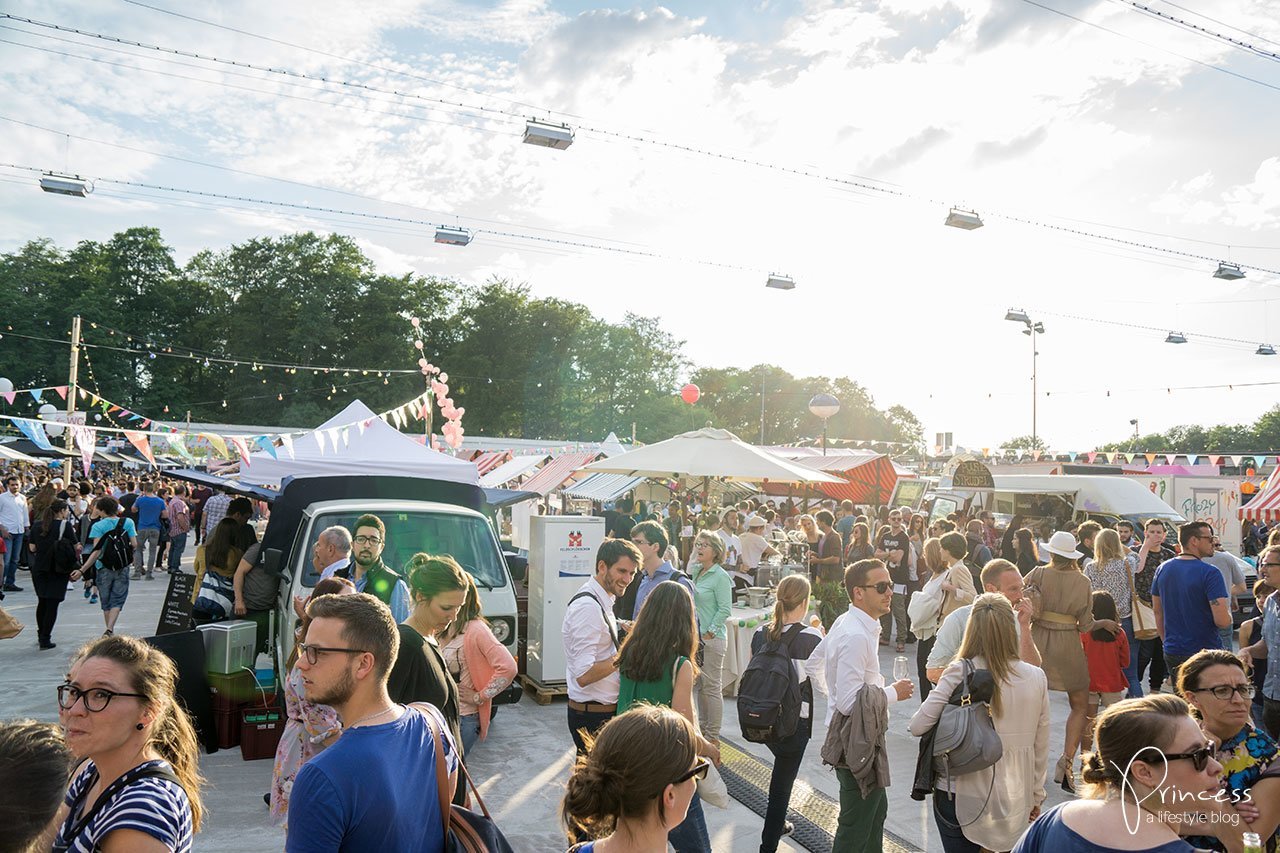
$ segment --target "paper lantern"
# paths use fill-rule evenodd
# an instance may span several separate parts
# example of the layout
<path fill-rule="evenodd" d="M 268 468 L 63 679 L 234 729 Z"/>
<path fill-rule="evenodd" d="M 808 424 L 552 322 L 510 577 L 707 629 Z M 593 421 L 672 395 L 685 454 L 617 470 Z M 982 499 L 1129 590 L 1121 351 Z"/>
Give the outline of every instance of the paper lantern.
<path fill-rule="evenodd" d="M 690 383 L 682 387 L 680 394 L 682 400 L 686 403 L 692 405 L 696 403 L 700 397 L 700 389 L 696 384 Z"/>
<path fill-rule="evenodd" d="M 0 377 L 0 393 L 9 393 L 14 390 L 14 386 L 11 380 L 6 378 Z"/>

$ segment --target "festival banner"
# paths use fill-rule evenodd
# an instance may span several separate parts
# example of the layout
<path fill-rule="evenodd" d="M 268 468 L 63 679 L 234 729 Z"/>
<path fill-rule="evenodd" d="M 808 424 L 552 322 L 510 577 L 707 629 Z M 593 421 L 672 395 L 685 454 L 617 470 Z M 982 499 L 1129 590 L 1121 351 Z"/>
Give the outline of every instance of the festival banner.
<path fill-rule="evenodd" d="M 71 429 L 74 440 L 80 451 L 82 464 L 85 476 L 88 477 L 95 448 L 95 433 L 90 429 L 80 425 L 72 425 Z"/>
<path fill-rule="evenodd" d="M 126 438 L 143 456 L 154 467 L 157 465 L 148 439 L 146 435 L 142 433 L 133 431 L 125 431 L 124 434 Z"/>
<path fill-rule="evenodd" d="M 22 434 L 43 450 L 50 451 L 54 449 L 48 438 L 42 425 L 33 420 L 14 417 L 12 421 Z"/>

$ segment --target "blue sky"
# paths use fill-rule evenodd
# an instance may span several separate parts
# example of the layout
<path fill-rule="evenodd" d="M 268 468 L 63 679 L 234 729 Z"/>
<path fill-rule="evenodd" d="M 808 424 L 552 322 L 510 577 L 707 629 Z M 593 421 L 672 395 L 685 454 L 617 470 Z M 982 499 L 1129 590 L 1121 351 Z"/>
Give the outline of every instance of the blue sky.
<path fill-rule="evenodd" d="M 1238 283 L 1210 277 L 1218 258 L 1280 270 L 1280 65 L 1140 14 L 1119 0 L 1042 0 L 1086 25 L 1020 0 L 888 0 L 884 2 L 681 3 L 623 7 L 543 2 L 217 3 L 194 7 L 146 2 L 342 57 L 303 51 L 122 2 L 8 2 L 2 11 L 69 27 L 469 105 L 451 110 L 421 99 L 347 90 L 118 45 L 9 21 L 0 42 L 0 115 L 55 130 L 290 181 L 271 180 L 104 146 L 0 121 L 3 162 L 98 177 L 97 191 L 86 200 L 39 194 L 30 173 L 0 167 L 0 250 L 46 235 L 65 245 L 140 224 L 158 225 L 180 258 L 259 235 L 309 228 L 351 233 L 385 271 L 527 281 L 538 294 L 580 300 L 611 319 L 629 310 L 660 315 L 698 364 L 747 366 L 765 358 L 799 374 L 848 374 L 863 383 L 881 405 L 903 404 L 965 446 L 991 447 L 1030 428 L 1029 349 L 1004 310 L 1023 306 L 1049 328 L 1040 345 L 1039 431 L 1058 449 L 1077 450 L 1126 435 L 1135 416 L 1145 432 L 1185 422 L 1251 421 L 1276 399 L 1274 382 L 1280 361 L 1252 355 L 1257 342 L 1280 343 L 1277 276 L 1254 272 Z M 466 249 L 433 244 L 429 228 L 123 187 L 113 179 L 468 226 L 479 232 Z M 1280 53 L 1280 1 L 1196 3 L 1200 24 Z M 536 107 L 556 112 L 580 129 L 571 149 L 555 152 L 519 143 L 523 121 Z M 1019 223 L 1013 216 L 1205 256 L 1194 260 Z M 662 254 L 658 259 L 493 235 L 500 230 Z M 949 205 L 976 207 L 988 225 L 970 233 L 941 226 Z M 818 173 L 815 179 L 673 148 L 663 142 Z M 799 286 L 787 294 L 763 288 L 768 271 L 792 273 Z M 906 198 L 838 183 L 842 178 L 905 192 Z M 1240 388 L 1179 392 L 1176 385 L 1240 384 Z M 1169 329 L 1187 332 L 1188 346 L 1161 343 Z"/>

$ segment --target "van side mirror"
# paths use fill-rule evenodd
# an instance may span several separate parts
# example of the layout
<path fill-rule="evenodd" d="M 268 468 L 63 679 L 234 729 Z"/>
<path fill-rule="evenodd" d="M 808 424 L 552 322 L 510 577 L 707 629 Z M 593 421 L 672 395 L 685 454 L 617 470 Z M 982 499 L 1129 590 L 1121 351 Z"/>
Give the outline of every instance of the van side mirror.
<path fill-rule="evenodd" d="M 526 581 L 528 565 L 528 558 L 514 553 L 504 553 L 507 565 L 513 579 L 522 583 Z"/>
<path fill-rule="evenodd" d="M 269 575 L 280 577 L 280 567 L 282 559 L 282 553 L 280 549 L 274 548 L 264 550 L 262 558 L 262 565 Z"/>

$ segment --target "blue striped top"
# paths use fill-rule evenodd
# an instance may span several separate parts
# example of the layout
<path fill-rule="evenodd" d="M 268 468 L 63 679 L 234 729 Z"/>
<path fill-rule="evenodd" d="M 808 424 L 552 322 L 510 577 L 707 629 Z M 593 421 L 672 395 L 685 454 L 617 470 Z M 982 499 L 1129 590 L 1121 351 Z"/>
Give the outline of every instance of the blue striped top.
<path fill-rule="evenodd" d="M 186 793 L 180 785 L 163 778 L 147 777 L 136 780 L 117 793 L 75 838 L 67 838 L 89 805 L 83 801 L 96 775 L 92 760 L 86 762 L 70 783 L 65 800 L 70 812 L 59 830 L 52 847 L 53 853 L 94 853 L 100 849 L 108 834 L 116 830 L 124 829 L 140 831 L 159 840 L 175 853 L 189 853 L 192 849 L 193 825 L 191 809 Z M 156 760 L 142 763 L 139 767 L 160 766 L 173 771 L 165 761 Z"/>

